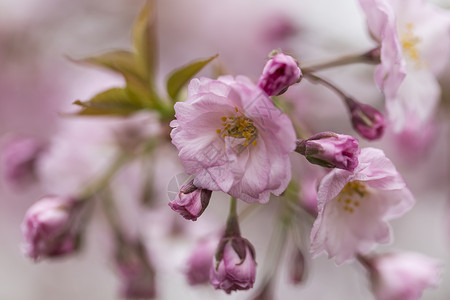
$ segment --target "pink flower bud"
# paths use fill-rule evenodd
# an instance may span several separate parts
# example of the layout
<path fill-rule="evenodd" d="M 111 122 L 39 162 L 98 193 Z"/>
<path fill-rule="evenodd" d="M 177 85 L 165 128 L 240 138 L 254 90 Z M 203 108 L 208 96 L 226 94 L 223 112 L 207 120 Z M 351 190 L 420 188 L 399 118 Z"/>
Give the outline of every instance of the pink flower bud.
<path fill-rule="evenodd" d="M 255 280 L 256 272 L 255 252 L 252 244 L 246 239 L 239 237 L 234 237 L 232 238 L 222 238 L 215 255 L 214 263 L 210 270 L 210 280 L 212 285 L 217 289 L 222 289 L 228 294 L 236 290 L 246 290 L 252 288 Z"/>
<path fill-rule="evenodd" d="M 270 96 L 279 95 L 285 92 L 289 86 L 299 81 L 302 76 L 302 72 L 298 66 L 298 62 L 292 57 L 282 53 L 277 53 L 269 59 L 264 68 L 257 85 L 266 92 L 266 94 Z"/>
<path fill-rule="evenodd" d="M 348 135 L 337 134 L 332 132 L 323 132 L 318 134 L 317 134 L 306 140 L 298 140 L 296 151 L 306 157 L 309 162 L 325 167 L 332 168 L 338 168 L 353 171 L 358 164 L 358 156 L 360 152 L 358 145 L 358 140 Z"/>
<path fill-rule="evenodd" d="M 122 297 L 129 299 L 152 299 L 156 297 L 155 271 L 150 261 L 146 250 L 142 243 L 140 241 L 133 243 L 119 244 L 116 255 L 116 259 L 117 269 L 122 283 L 121 292 Z"/>
<path fill-rule="evenodd" d="M 7 141 L 3 146 L 1 150 L 1 163 L 3 171 L 3 176 L 8 183 L 12 186 L 18 189 L 25 187 L 34 182 L 36 178 L 35 169 L 35 163 L 39 155 L 43 149 L 43 143 L 34 138 L 22 137 L 16 137 Z"/>
<path fill-rule="evenodd" d="M 384 132 L 385 126 L 385 120 L 383 115 L 376 109 L 369 105 L 362 104 L 352 99 L 346 99 L 348 107 L 350 111 L 352 124 L 354 128 L 360 135 L 369 140 L 375 140 L 381 138 Z"/>
<path fill-rule="evenodd" d="M 303 282 L 306 276 L 306 267 L 305 258 L 301 250 L 300 249 L 296 249 L 296 251 L 294 255 L 292 263 L 289 266 L 290 270 L 289 268 L 290 281 L 294 284 L 299 284 Z"/>
<path fill-rule="evenodd" d="M 198 188 L 193 184 L 193 179 L 190 182 L 183 186 L 181 188 L 175 199 L 169 202 L 169 206 L 183 217 L 188 220 L 196 221 L 198 217 L 202 214 L 208 205 L 211 197 L 212 191 Z"/>
<path fill-rule="evenodd" d="M 393 300 L 397 299 L 408 300 L 416 300 L 420 299 L 424 289 L 437 286 L 440 280 L 442 268 L 441 264 L 434 260 L 424 255 L 417 253 L 388 253 L 367 259 L 367 266 L 371 272 L 372 286 L 374 292 L 378 300 Z"/>
<path fill-rule="evenodd" d="M 41 257 L 56 257 L 66 255 L 71 253 L 78 249 L 79 244 L 78 221 L 80 213 L 80 203 L 73 199 L 56 196 L 45 196 L 29 208 L 22 224 L 22 230 L 25 240 L 24 250 L 26 254 L 33 259 L 37 259 Z"/>
<path fill-rule="evenodd" d="M 212 260 L 214 256 L 217 246 L 219 242 L 219 238 L 215 236 L 203 239 L 199 242 L 191 254 L 187 262 L 187 268 L 186 273 L 187 279 L 190 285 L 194 285 L 201 284 L 209 282 L 209 273 L 212 266 Z"/>

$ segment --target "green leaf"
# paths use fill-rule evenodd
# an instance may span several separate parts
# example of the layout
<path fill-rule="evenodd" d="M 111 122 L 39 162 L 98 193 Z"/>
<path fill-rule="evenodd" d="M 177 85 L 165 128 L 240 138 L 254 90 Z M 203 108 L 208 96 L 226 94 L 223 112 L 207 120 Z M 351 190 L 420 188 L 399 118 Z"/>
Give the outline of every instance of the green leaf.
<path fill-rule="evenodd" d="M 136 102 L 149 108 L 153 106 L 154 95 L 150 89 L 145 76 L 138 67 L 135 54 L 131 52 L 122 50 L 118 50 L 105 53 L 101 55 L 86 58 L 79 60 L 73 60 L 76 62 L 87 63 L 105 68 L 120 73 L 125 77 L 127 93 L 128 91 L 130 98 Z"/>
<path fill-rule="evenodd" d="M 140 73 L 139 69 L 135 60 L 135 56 L 132 52 L 123 50 L 116 50 L 99 55 L 78 60 L 75 62 L 83 62 L 103 67 L 122 74 L 125 78 L 130 77 L 134 77 L 143 81 L 145 80 L 144 75 Z"/>
<path fill-rule="evenodd" d="M 136 60 L 141 72 L 143 73 L 148 84 L 152 85 L 154 81 L 154 76 L 157 50 L 156 43 L 156 17 L 155 0 L 148 0 L 139 15 L 135 22 L 132 35 L 134 47 L 136 51 Z"/>
<path fill-rule="evenodd" d="M 204 60 L 199 60 L 188 64 L 180 68 L 173 71 L 169 76 L 167 83 L 167 91 L 170 97 L 175 100 L 177 96 L 186 83 L 193 77 L 201 70 L 210 62 L 219 55 L 217 54 L 213 56 Z"/>
<path fill-rule="evenodd" d="M 78 100 L 73 103 L 82 107 L 82 110 L 77 113 L 79 115 L 127 115 L 142 109 L 142 106 L 131 99 L 128 94 L 126 89 L 120 88 L 113 88 L 102 92 L 98 94 L 88 101 L 82 101 Z"/>

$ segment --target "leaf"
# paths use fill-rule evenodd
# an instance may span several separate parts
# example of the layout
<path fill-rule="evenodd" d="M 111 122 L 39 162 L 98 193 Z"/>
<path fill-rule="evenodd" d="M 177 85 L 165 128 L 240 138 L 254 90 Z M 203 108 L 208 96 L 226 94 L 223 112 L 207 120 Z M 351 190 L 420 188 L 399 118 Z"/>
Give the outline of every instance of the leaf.
<path fill-rule="evenodd" d="M 153 95 L 150 89 L 144 74 L 140 70 L 137 65 L 135 54 L 131 52 L 122 50 L 116 50 L 99 55 L 79 60 L 73 60 L 76 62 L 87 63 L 106 68 L 119 73 L 123 75 L 125 79 L 127 87 L 127 91 L 130 98 L 136 102 L 151 108 L 153 100 Z"/>
<path fill-rule="evenodd" d="M 144 82 L 144 75 L 140 73 L 136 63 L 134 54 L 131 52 L 123 50 L 116 50 L 99 55 L 78 60 L 75 62 L 83 62 L 103 67 L 112 70 L 121 74 L 126 78 L 129 77 L 134 77 L 138 78 Z"/>
<path fill-rule="evenodd" d="M 170 97 L 175 100 L 177 96 L 186 83 L 201 70 L 210 62 L 218 56 L 218 54 L 204 60 L 199 60 L 188 64 L 180 68 L 173 71 L 169 76 L 167 83 L 167 91 Z"/>
<path fill-rule="evenodd" d="M 134 47 L 136 51 L 136 61 L 148 84 L 153 84 L 154 80 L 155 65 L 157 52 L 156 41 L 156 17 L 155 0 L 148 0 L 139 15 L 135 22 L 132 35 Z"/>
<path fill-rule="evenodd" d="M 82 107 L 83 109 L 76 114 L 81 115 L 127 115 L 142 109 L 142 106 L 130 99 L 126 90 L 122 88 L 113 88 L 102 92 L 98 94 L 88 101 L 82 101 L 78 100 L 73 103 Z"/>

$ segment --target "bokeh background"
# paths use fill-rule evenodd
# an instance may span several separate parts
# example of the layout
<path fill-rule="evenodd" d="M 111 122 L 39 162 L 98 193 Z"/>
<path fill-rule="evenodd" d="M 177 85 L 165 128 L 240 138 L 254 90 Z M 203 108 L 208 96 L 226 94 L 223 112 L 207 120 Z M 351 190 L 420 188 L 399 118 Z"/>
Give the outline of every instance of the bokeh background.
<path fill-rule="evenodd" d="M 135 0 L 0 0 L 0 137 L 13 132 L 49 140 L 63 136 L 67 127 L 75 126 L 64 113 L 76 110 L 71 103 L 77 99 L 85 100 L 107 87 L 124 84 L 120 77 L 106 71 L 73 63 L 68 58 L 82 58 L 113 49 L 129 49 L 132 22 L 144 2 Z M 367 33 L 364 18 L 356 0 L 244 0 L 215 1 L 207 0 L 162 0 L 157 3 L 159 62 L 158 79 L 161 91 L 169 71 L 194 59 L 219 53 L 220 67 L 232 74 L 245 74 L 256 81 L 261 71 L 267 54 L 273 49 L 280 48 L 294 54 L 302 64 L 311 64 L 343 55 L 363 52 L 374 45 Z M 15 190 L 0 180 L 0 300 L 117 299 L 118 282 L 109 259 L 111 244 L 105 236 L 107 229 L 100 213 L 90 223 L 84 251 L 70 258 L 34 263 L 22 255 L 20 225 L 26 209 L 53 186 L 51 180 L 44 185 L 37 185 L 25 190 Z M 450 272 L 449 139 L 450 65 L 445 74 L 440 80 L 443 90 L 442 108 L 438 114 L 438 137 L 431 147 L 413 158 L 389 135 L 373 145 L 383 148 L 398 167 L 417 199 L 417 205 L 402 218 L 392 222 L 395 241 L 389 246 L 378 247 L 377 250 L 392 249 L 422 252 L 443 262 L 445 266 L 441 285 L 436 289 L 426 291 L 423 299 L 450 300 Z M 194 240 L 181 237 L 169 239 L 163 234 L 169 231 L 166 220 L 172 213 L 165 204 L 152 210 L 136 212 L 131 209 L 127 216 L 139 215 L 139 222 L 130 226 L 139 226 L 149 241 L 156 265 L 161 271 L 158 276 L 159 299 L 249 299 L 253 291 L 235 293 L 229 296 L 210 287 L 190 288 L 183 275 L 183 265 Z M 289 285 L 286 268 L 291 258 L 287 252 L 280 269 L 276 292 L 277 299 L 372 299 L 364 271 L 357 263 L 337 267 L 323 255 L 308 263 L 308 280 L 299 286 Z M 315 131 L 324 130 L 353 133 L 345 117 L 345 109 L 335 95 L 323 88 L 304 82 L 301 87 L 291 89 L 287 96 L 297 103 L 298 116 Z M 370 103 L 379 103 L 381 95 L 373 83 L 373 66 L 353 66 L 328 71 L 324 74 L 357 98 Z M 154 168 L 158 176 L 156 194 L 163 203 L 168 201 L 167 187 L 173 176 L 182 173 L 174 149 L 169 147 L 160 153 Z M 216 228 L 225 221 L 226 197 L 218 195 L 205 216 L 195 224 L 179 220 L 195 238 L 205 234 L 213 223 Z M 249 217 L 242 225 L 244 233 L 259 248 L 264 249 L 268 244 L 266 232 L 270 232 L 272 226 L 270 208 Z M 133 192 L 124 189 L 122 208 L 127 212 L 127 198 Z M 450 10 L 450 0 L 435 0 L 435 4 Z M 81 138 L 71 146 L 74 152 L 85 147 Z M 258 252 L 259 273 L 264 263 L 264 251 Z M 70 170 L 70 160 L 59 160 Z M 203 73 L 209 75 L 215 72 L 210 68 Z"/>

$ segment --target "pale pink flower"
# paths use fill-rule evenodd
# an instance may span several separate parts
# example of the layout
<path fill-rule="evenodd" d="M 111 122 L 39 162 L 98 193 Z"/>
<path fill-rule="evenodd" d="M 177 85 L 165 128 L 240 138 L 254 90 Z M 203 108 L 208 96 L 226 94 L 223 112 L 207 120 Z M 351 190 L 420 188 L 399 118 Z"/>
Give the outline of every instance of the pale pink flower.
<path fill-rule="evenodd" d="M 79 224 L 80 210 L 82 203 L 73 199 L 56 196 L 45 196 L 30 207 L 26 213 L 22 226 L 22 230 L 25 240 L 24 250 L 26 255 L 34 259 L 42 257 L 56 257 L 69 254 L 77 250 L 79 243 L 79 231 L 78 233 Z"/>
<path fill-rule="evenodd" d="M 269 97 L 246 77 L 242 76 L 233 77 L 225 76 L 215 80 L 205 78 L 193 79 L 189 85 L 187 101 L 175 103 L 176 119 L 170 124 L 173 128 L 171 135 L 173 144 L 178 148 L 181 161 L 187 173 L 195 175 L 194 183 L 197 187 L 214 191 L 221 190 L 232 196 L 250 203 L 255 202 L 265 203 L 269 200 L 270 194 L 280 195 L 286 188 L 291 176 L 291 169 L 289 155 L 295 148 L 295 133 L 290 119 L 274 106 Z"/>
<path fill-rule="evenodd" d="M 277 53 L 270 58 L 266 64 L 260 77 L 257 85 L 266 92 L 269 96 L 273 96 L 281 94 L 285 92 L 289 86 L 299 81 L 302 77 L 302 73 L 298 65 L 298 62 L 292 57 L 283 53 Z"/>
<path fill-rule="evenodd" d="M 324 177 L 319 187 L 318 196 L 318 215 L 311 232 L 311 252 L 315 257 L 324 250 L 330 258 L 334 257 L 337 265 L 352 259 L 359 253 L 366 253 L 372 249 L 376 243 L 388 243 L 390 239 L 390 228 L 386 221 L 402 215 L 414 205 L 414 198 L 392 163 L 381 150 L 373 148 L 363 148 L 359 157 L 359 164 L 353 172 L 340 169 L 335 169 Z"/>
<path fill-rule="evenodd" d="M 425 288 L 437 287 L 441 278 L 442 265 L 435 260 L 419 253 L 389 253 L 373 257 L 369 260 L 371 273 L 372 287 L 377 300 L 419 300 Z"/>
<path fill-rule="evenodd" d="M 351 171 L 355 169 L 358 163 L 358 156 L 360 152 L 358 144 L 358 140 L 348 135 L 337 134 L 332 132 L 321 132 L 305 140 L 298 140 L 296 151 L 305 156 L 309 162 L 329 168 L 339 168 Z"/>
<path fill-rule="evenodd" d="M 212 285 L 217 289 L 222 289 L 228 294 L 236 290 L 246 290 L 252 288 L 255 280 L 256 272 L 255 252 L 253 247 L 248 240 L 238 237 L 232 238 L 224 238 L 219 246 L 216 254 L 214 258 L 214 262 L 210 270 L 210 280 Z"/>
<path fill-rule="evenodd" d="M 386 96 L 386 107 L 395 131 L 399 133 L 403 130 L 408 119 L 418 119 L 420 124 L 416 129 L 417 131 L 432 118 L 440 96 L 440 88 L 436 78 L 443 70 L 449 59 L 450 43 L 450 13 L 433 6 L 422 0 L 359 0 L 366 15 L 369 28 L 373 37 L 381 44 L 381 63 L 377 68 L 375 76 L 376 82 Z"/>

